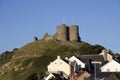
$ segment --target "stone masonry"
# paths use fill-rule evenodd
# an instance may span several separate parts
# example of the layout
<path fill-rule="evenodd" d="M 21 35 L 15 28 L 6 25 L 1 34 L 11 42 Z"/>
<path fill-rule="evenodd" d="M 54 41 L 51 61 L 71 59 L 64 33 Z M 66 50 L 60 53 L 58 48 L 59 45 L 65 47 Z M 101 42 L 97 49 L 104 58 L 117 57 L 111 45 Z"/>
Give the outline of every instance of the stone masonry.
<path fill-rule="evenodd" d="M 61 25 L 57 27 L 56 39 L 62 41 L 68 41 L 69 40 L 68 33 L 68 27 L 64 24 Z"/>
<path fill-rule="evenodd" d="M 70 26 L 69 29 L 69 37 L 70 41 L 77 41 L 75 42 L 79 41 L 79 31 L 77 30 L 79 30 L 77 25 L 72 25 L 74 26 Z"/>
<path fill-rule="evenodd" d="M 43 39 L 45 40 L 49 40 L 50 39 L 51 40 L 52 39 L 60 41 L 65 41 L 76 42 L 80 42 L 81 41 L 79 35 L 79 26 L 75 25 L 69 26 L 64 25 L 66 24 L 61 24 L 61 25 L 57 27 L 57 30 L 56 34 L 55 34 L 52 36 L 48 36 L 49 37 L 51 38 L 47 38 L 47 35 L 46 37 L 45 35 Z"/>

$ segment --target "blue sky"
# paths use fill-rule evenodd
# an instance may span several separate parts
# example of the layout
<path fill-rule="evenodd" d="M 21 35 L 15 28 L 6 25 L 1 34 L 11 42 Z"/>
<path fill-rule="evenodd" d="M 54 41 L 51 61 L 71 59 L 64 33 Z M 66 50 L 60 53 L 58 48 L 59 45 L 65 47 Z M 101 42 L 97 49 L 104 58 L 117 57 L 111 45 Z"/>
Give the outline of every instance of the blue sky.
<path fill-rule="evenodd" d="M 93 45 L 98 44 L 102 45 L 106 48 L 111 50 L 115 53 L 120 53 L 120 4 L 120 0 L 0 0 L 0 49 L 0 53 L 4 52 L 5 51 L 10 51 L 15 48 L 19 48 L 33 41 L 33 36 L 37 36 L 40 40 L 46 32 L 52 35 L 56 32 L 56 26 L 60 25 L 64 23 L 69 26 L 74 24 L 79 25 L 79 30 L 80 36 L 82 40 L 83 41 L 87 42 Z"/>

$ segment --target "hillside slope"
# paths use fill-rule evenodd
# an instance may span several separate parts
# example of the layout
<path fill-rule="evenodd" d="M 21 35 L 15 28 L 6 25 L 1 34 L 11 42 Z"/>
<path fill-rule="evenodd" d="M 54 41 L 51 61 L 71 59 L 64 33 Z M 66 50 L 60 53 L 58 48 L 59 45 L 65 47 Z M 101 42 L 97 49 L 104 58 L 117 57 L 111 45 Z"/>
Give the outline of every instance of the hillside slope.
<path fill-rule="evenodd" d="M 29 43 L 21 48 L 17 50 L 15 50 L 12 54 L 11 58 L 5 62 L 0 66 L 0 80 L 30 80 L 30 77 L 35 76 L 40 79 L 37 80 L 41 80 L 46 72 L 47 70 L 47 65 L 56 58 L 56 56 L 60 55 L 62 58 L 69 57 L 73 55 L 80 56 L 78 55 L 87 54 L 96 54 L 100 53 L 101 50 L 105 48 L 99 45 L 94 45 L 94 46 L 84 42 L 61 42 L 53 40 L 46 41 L 44 40 L 40 40 L 33 42 Z M 7 59 L 8 58 L 4 58 L 1 62 Z"/>

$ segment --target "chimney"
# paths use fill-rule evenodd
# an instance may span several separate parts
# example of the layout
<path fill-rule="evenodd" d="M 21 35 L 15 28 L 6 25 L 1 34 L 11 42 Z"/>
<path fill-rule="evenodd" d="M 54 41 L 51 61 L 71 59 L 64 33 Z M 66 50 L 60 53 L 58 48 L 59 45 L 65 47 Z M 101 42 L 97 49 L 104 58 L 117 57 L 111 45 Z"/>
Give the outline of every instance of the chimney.
<path fill-rule="evenodd" d="M 60 56 L 57 56 L 57 59 L 60 59 Z"/>
<path fill-rule="evenodd" d="M 104 60 L 107 61 L 107 50 L 102 50 L 103 52 Z"/>
<path fill-rule="evenodd" d="M 58 63 L 60 66 L 60 56 L 57 56 Z"/>

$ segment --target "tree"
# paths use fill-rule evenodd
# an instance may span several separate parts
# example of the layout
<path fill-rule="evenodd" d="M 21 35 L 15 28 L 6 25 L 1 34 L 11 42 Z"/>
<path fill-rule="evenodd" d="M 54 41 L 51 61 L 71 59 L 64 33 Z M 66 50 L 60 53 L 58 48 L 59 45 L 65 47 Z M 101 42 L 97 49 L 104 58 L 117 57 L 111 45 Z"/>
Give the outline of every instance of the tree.
<path fill-rule="evenodd" d="M 102 46 L 97 44 L 95 45 L 93 46 L 95 47 L 93 47 L 96 53 L 98 54 L 104 49 L 106 49 Z"/>

